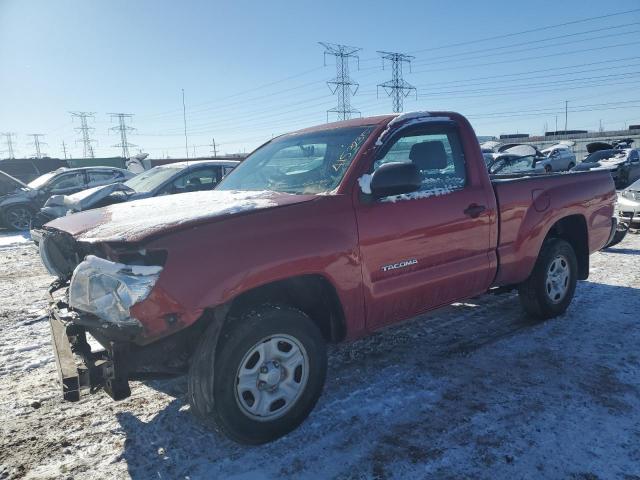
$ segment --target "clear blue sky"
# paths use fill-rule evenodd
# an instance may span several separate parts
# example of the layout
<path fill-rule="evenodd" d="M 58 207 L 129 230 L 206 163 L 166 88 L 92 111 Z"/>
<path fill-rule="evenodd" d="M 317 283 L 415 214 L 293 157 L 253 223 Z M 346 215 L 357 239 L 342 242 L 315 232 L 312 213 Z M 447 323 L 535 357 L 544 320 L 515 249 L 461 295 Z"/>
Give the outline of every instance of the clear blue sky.
<path fill-rule="evenodd" d="M 391 112 L 391 100 L 382 93 L 376 98 L 376 84 L 391 78 L 389 69 L 382 71 L 377 49 L 414 54 L 413 73 L 406 72 L 405 79 L 418 87 L 419 98 L 407 97 L 404 110 L 452 109 L 468 115 L 479 135 L 521 132 L 540 134 L 544 128 L 564 127 L 564 100 L 569 100 L 569 128 L 612 129 L 640 121 L 640 11 L 491 40 L 482 39 L 640 8 L 639 0 L 614 0 L 607 2 L 563 1 L 512 2 L 374 1 L 176 1 L 0 0 L 0 132 L 15 132 L 16 155 L 33 154 L 27 133 L 46 133 L 44 152 L 59 156 L 63 139 L 76 157 L 83 152 L 68 111 L 95 111 L 96 155 L 117 155 L 117 135 L 106 133 L 112 124 L 107 112 L 135 113 L 131 125 L 139 130 L 128 139 L 153 156 L 183 156 L 181 88 L 186 92 L 190 154 L 207 155 L 212 136 L 225 152 L 248 151 L 273 135 L 326 121 L 326 110 L 336 105 L 325 82 L 336 74 L 331 58 L 324 67 L 321 41 L 361 46 L 359 71 L 352 64 L 352 76 L 361 85 L 351 104 L 365 115 Z"/>

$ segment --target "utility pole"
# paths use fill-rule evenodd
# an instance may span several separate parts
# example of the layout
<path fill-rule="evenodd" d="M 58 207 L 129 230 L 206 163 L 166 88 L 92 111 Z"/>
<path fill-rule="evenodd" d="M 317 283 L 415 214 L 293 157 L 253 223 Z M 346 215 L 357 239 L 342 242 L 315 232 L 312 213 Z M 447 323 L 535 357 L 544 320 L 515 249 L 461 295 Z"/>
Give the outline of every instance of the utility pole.
<path fill-rule="evenodd" d="M 80 141 L 83 143 L 83 154 L 84 158 L 95 158 L 94 151 L 92 145 L 93 140 L 90 137 L 90 131 L 94 130 L 93 128 L 88 126 L 87 118 L 93 118 L 96 112 L 70 112 L 73 118 L 80 118 L 80 127 L 76 127 L 75 130 L 79 132 L 82 137 Z M 76 144 L 78 141 L 76 139 Z"/>
<path fill-rule="evenodd" d="M 188 145 L 187 129 L 186 118 L 186 113 L 185 98 L 184 89 L 182 89 L 182 93 L 183 115 L 184 131 L 185 141 L 185 148 L 186 156 L 187 160 L 189 158 Z"/>
<path fill-rule="evenodd" d="M 5 150 L 8 154 L 8 158 L 13 159 L 15 158 L 15 156 L 13 148 L 13 136 L 16 134 L 12 132 L 2 132 L 4 133 L 0 133 L 0 135 L 4 136 L 7 147 L 7 149 Z"/>
<path fill-rule="evenodd" d="M 40 141 L 40 137 L 44 137 L 44 134 L 29 134 L 27 135 L 33 137 L 34 141 L 29 145 L 34 145 L 36 151 L 35 156 L 37 158 L 42 158 L 41 148 L 41 145 L 46 145 L 46 143 Z"/>
<path fill-rule="evenodd" d="M 377 85 L 377 90 L 381 87 L 384 89 L 388 96 L 392 97 L 393 103 L 393 112 L 403 112 L 403 99 L 409 95 L 413 90 L 416 94 L 417 100 L 417 89 L 403 79 L 403 64 L 407 63 L 410 69 L 411 61 L 416 57 L 400 53 L 383 51 L 378 51 L 382 59 L 382 67 L 384 71 L 385 60 L 391 62 L 392 74 L 392 79 L 383 83 Z"/>
<path fill-rule="evenodd" d="M 120 147 L 122 150 L 122 158 L 128 159 L 130 156 L 129 151 L 129 147 L 133 147 L 138 146 L 134 144 L 128 143 L 127 138 L 127 132 L 135 131 L 135 128 L 126 125 L 126 119 L 132 118 L 133 114 L 123 113 L 110 113 L 111 118 L 118 118 L 118 125 L 113 127 L 109 128 L 109 131 L 118 131 L 120 134 L 120 143 L 111 146 L 116 147 Z"/>
<path fill-rule="evenodd" d="M 338 103 L 336 107 L 327 111 L 327 122 L 330 113 L 336 113 L 339 120 L 351 119 L 352 114 L 359 114 L 359 111 L 351 108 L 351 96 L 356 94 L 359 84 L 352 79 L 349 74 L 349 62 L 351 58 L 355 58 L 358 62 L 359 68 L 359 58 L 357 54 L 361 49 L 357 47 L 353 47 L 344 45 L 319 42 L 325 49 L 324 54 L 325 64 L 326 66 L 326 56 L 330 55 L 335 57 L 337 74 L 335 78 L 327 82 L 332 94 L 337 95 Z"/>
<path fill-rule="evenodd" d="M 220 144 L 216 144 L 215 139 L 216 138 L 212 138 L 212 144 L 209 145 L 212 147 L 212 152 L 215 158 L 216 156 L 217 158 L 217 148 L 219 145 Z"/>
<path fill-rule="evenodd" d="M 66 144 L 63 140 L 62 142 L 62 149 L 64 154 L 64 158 L 67 159 L 67 151 Z"/>
<path fill-rule="evenodd" d="M 568 126 L 568 101 L 565 101 L 565 127 L 564 129 L 566 134 Z"/>

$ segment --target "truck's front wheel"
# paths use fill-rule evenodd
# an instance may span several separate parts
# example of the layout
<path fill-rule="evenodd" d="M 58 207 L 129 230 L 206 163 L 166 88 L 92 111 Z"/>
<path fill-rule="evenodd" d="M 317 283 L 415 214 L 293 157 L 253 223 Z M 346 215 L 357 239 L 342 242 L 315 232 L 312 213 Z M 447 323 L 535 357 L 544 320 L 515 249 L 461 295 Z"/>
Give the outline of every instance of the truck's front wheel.
<path fill-rule="evenodd" d="M 521 303 L 527 313 L 537 318 L 546 319 L 558 316 L 566 310 L 574 295 L 577 279 L 577 261 L 575 253 L 571 245 L 562 239 L 549 239 L 544 242 L 533 271 L 527 280 L 520 285 L 518 290 Z"/>
<path fill-rule="evenodd" d="M 326 353 L 324 340 L 318 328 L 308 316 L 297 309 L 282 305 L 266 305 L 248 311 L 226 322 L 219 336 L 205 335 L 194 357 L 189 375 L 190 399 L 195 412 L 235 441 L 250 444 L 259 444 L 273 440 L 293 430 L 308 416 L 321 394 L 326 374 Z"/>

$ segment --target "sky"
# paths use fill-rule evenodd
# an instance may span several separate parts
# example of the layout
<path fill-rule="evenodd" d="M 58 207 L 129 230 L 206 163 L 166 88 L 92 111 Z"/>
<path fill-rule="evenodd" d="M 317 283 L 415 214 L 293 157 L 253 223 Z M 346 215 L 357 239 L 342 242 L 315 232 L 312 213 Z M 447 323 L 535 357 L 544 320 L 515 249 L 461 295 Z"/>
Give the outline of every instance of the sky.
<path fill-rule="evenodd" d="M 338 43 L 358 47 L 359 63 L 352 59 L 349 72 L 359 87 L 350 104 L 364 116 L 392 112 L 392 100 L 377 85 L 392 78 L 388 63 L 383 70 L 379 50 L 413 54 L 411 69 L 404 65 L 404 80 L 418 89 L 404 99 L 404 110 L 456 110 L 468 116 L 478 135 L 514 133 L 540 134 L 545 130 L 564 129 L 566 100 L 568 129 L 621 129 L 640 122 L 640 4 L 638 0 L 513 2 L 505 0 L 477 2 L 448 2 L 427 0 L 387 1 L 259 1 L 71 0 L 0 0 L 0 132 L 12 132 L 15 156 L 32 156 L 35 151 L 29 133 L 43 133 L 43 152 L 62 157 L 62 141 L 72 157 L 82 156 L 83 150 L 71 111 L 96 112 L 89 122 L 96 156 L 118 156 L 119 135 L 109 128 L 116 125 L 109 113 L 131 113 L 130 153 L 145 151 L 153 157 L 185 157 L 182 97 L 184 88 L 189 156 L 211 155 L 213 138 L 220 153 L 248 152 L 273 136 L 328 121 L 326 112 L 338 103 L 326 82 L 336 76 L 335 62 L 318 42 Z M 5 137 L 0 137 L 0 158 L 6 155 Z"/>

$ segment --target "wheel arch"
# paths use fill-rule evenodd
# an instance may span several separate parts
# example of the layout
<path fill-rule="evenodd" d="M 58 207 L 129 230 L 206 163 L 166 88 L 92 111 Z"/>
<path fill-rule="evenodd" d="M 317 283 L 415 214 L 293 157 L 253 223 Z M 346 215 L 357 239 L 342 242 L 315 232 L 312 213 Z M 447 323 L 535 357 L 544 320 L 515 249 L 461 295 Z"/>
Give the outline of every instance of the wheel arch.
<path fill-rule="evenodd" d="M 575 251 L 578 264 L 578 279 L 583 280 L 587 279 L 589 274 L 589 247 L 587 221 L 583 214 L 574 214 L 562 218 L 556 221 L 550 228 L 545 237 L 543 242 L 551 238 L 558 238 L 567 241 Z"/>
<path fill-rule="evenodd" d="M 263 304 L 283 303 L 294 307 L 307 314 L 318 327 L 327 342 L 339 342 L 346 337 L 346 324 L 344 311 L 336 290 L 332 283 L 324 276 L 320 274 L 304 274 L 263 284 L 238 295 L 216 310 L 223 310 L 225 319 L 232 318 L 242 311 Z"/>

